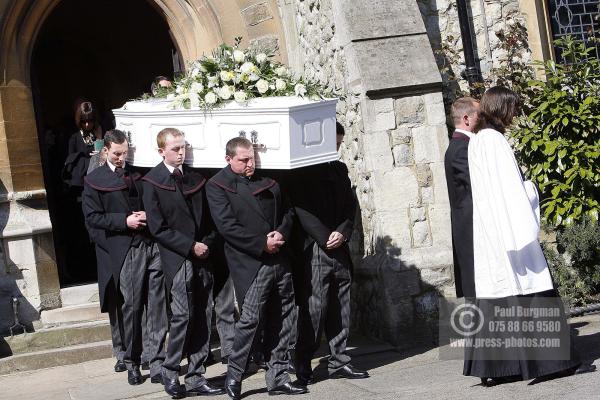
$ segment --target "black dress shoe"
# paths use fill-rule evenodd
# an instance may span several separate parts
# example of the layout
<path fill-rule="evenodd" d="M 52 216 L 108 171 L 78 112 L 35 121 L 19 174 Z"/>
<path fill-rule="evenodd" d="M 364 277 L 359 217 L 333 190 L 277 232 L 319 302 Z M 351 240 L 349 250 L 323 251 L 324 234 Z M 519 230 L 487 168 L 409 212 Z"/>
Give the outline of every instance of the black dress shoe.
<path fill-rule="evenodd" d="M 368 378 L 369 376 L 368 372 L 360 370 L 348 364 L 343 367 L 331 374 L 330 373 L 330 378 L 335 379 L 343 378 L 350 379 L 361 379 Z"/>
<path fill-rule="evenodd" d="M 127 368 L 125 362 L 121 360 L 118 360 L 115 365 L 114 367 L 114 371 L 117 372 L 123 372 L 127 371 Z"/>
<path fill-rule="evenodd" d="M 128 383 L 131 385 L 139 385 L 143 383 L 143 379 L 139 366 L 134 366 L 132 370 L 128 370 Z"/>
<path fill-rule="evenodd" d="M 314 384 L 314 379 L 313 375 L 303 374 L 297 374 L 297 379 L 295 383 L 301 386 L 306 387 L 306 386 Z"/>
<path fill-rule="evenodd" d="M 186 397 L 186 391 L 185 386 L 181 385 L 179 381 L 178 377 L 170 379 L 162 375 L 162 381 L 164 386 L 165 392 L 169 395 L 174 399 L 178 399 Z"/>
<path fill-rule="evenodd" d="M 154 384 L 161 384 L 163 383 L 161 374 L 159 373 L 160 374 L 156 374 L 150 377 L 150 382 Z"/>
<path fill-rule="evenodd" d="M 296 375 L 297 373 L 294 363 L 290 361 L 287 368 L 287 372 L 290 374 L 292 374 Z"/>
<path fill-rule="evenodd" d="M 150 368 L 149 362 L 146 361 L 141 363 L 141 370 L 149 370 Z"/>
<path fill-rule="evenodd" d="M 576 369 L 574 373 L 575 375 L 593 372 L 597 369 L 596 365 L 595 365 L 588 363 L 586 364 L 582 364 Z"/>
<path fill-rule="evenodd" d="M 286 395 L 296 395 L 301 394 L 308 393 L 308 389 L 304 386 L 297 385 L 290 382 L 284 384 L 276 387 L 268 392 L 270 396 L 285 394 Z"/>
<path fill-rule="evenodd" d="M 187 391 L 188 396 L 201 396 L 218 395 L 225 394 L 225 389 L 213 386 L 206 382 L 205 384 L 197 386 Z"/>
<path fill-rule="evenodd" d="M 241 382 L 236 381 L 235 379 L 227 378 L 225 382 L 225 391 L 228 396 L 233 400 L 237 400 L 241 399 Z"/>

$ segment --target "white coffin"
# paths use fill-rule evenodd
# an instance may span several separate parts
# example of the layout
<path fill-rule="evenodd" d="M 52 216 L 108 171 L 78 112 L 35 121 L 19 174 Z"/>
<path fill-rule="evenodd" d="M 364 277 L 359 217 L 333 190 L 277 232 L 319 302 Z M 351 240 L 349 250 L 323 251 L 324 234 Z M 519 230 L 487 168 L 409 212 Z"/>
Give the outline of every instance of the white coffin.
<path fill-rule="evenodd" d="M 157 151 L 156 137 L 159 131 L 167 127 L 174 127 L 184 132 L 188 144 L 185 163 L 193 167 L 206 168 L 220 168 L 226 165 L 225 158 L 225 145 L 229 139 L 243 135 L 255 143 L 257 167 L 267 169 L 291 169 L 330 161 L 337 160 L 335 124 L 336 118 L 336 100 L 312 101 L 297 97 L 269 97 L 253 99 L 246 105 L 240 105 L 232 101 L 225 106 L 208 111 L 201 109 L 171 109 L 169 100 L 134 101 L 126 103 L 122 108 L 113 110 L 116 121 L 116 128 L 127 133 L 130 139 L 130 149 L 127 161 L 135 166 L 144 167 L 153 167 L 162 160 Z"/>

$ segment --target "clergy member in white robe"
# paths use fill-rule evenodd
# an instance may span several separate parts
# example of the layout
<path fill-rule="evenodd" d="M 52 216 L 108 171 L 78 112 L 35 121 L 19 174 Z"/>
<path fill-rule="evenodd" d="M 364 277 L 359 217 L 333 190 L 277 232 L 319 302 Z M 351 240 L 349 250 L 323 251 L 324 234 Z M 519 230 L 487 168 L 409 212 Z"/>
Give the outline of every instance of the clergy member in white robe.
<path fill-rule="evenodd" d="M 521 171 L 510 146 L 503 133 L 518 111 L 518 96 L 506 88 L 496 87 L 485 92 L 480 104 L 480 117 L 477 132 L 470 140 L 468 148 L 468 159 L 473 205 L 473 246 L 475 293 L 475 304 L 482 310 L 486 324 L 495 319 L 494 307 L 500 305 L 504 307 L 523 304 L 542 304 L 553 301 L 560 310 L 561 327 L 569 330 L 560 299 L 555 289 L 549 269 L 538 239 L 539 229 L 539 216 L 536 210 L 537 200 L 523 180 Z M 546 360 L 534 351 L 513 351 L 504 349 L 492 351 L 473 348 L 465 352 L 464 375 L 480 377 L 483 385 L 489 386 L 507 382 L 574 373 L 580 364 L 572 350 L 571 359 L 555 360 Z M 533 332 L 516 332 L 513 336 L 528 338 L 534 336 Z M 509 351 L 511 355 L 508 360 L 503 355 Z"/>

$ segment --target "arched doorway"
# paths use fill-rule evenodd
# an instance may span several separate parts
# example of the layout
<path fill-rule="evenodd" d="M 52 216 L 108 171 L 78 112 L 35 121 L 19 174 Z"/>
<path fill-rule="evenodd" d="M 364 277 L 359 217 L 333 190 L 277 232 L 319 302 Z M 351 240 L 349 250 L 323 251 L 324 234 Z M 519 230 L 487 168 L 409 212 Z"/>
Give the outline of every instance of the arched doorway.
<path fill-rule="evenodd" d="M 95 0 L 91 1 L 63 0 L 52 11 L 45 21 L 36 39 L 31 58 L 31 81 L 42 162 L 50 216 L 52 222 L 59 277 L 62 287 L 94 281 L 96 276 L 95 254 L 82 230 L 79 205 L 69 201 L 60 173 L 66 156 L 69 136 L 79 131 L 75 125 L 73 112 L 75 99 L 84 98 L 94 102 L 99 112 L 103 130 L 112 128 L 111 109 L 119 107 L 126 101 L 149 91 L 153 78 L 158 75 L 173 76 L 174 64 L 179 65 L 179 57 L 165 20 L 153 3 L 146 0 Z"/>

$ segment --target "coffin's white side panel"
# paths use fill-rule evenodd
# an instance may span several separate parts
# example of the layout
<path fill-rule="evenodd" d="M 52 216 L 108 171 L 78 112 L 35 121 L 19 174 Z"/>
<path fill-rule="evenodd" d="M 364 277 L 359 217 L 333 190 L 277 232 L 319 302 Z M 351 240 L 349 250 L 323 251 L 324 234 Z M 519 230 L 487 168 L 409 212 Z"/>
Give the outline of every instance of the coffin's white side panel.
<path fill-rule="evenodd" d="M 230 138 L 244 136 L 256 144 L 257 167 L 268 169 L 290 169 L 334 160 L 338 158 L 335 143 L 335 111 L 336 99 L 316 102 L 298 98 L 264 98 L 254 100 L 247 106 L 241 106 L 232 102 L 224 107 L 207 112 L 203 110 L 170 110 L 165 101 L 149 102 L 129 102 L 122 108 L 114 111 L 118 129 L 128 132 L 132 146 L 128 159 L 134 166 L 151 167 L 162 161 L 157 151 L 156 136 L 162 128 L 173 127 L 183 131 L 189 145 L 186 156 L 186 164 L 194 167 L 211 168 L 219 168 L 225 165 L 225 144 Z"/>

